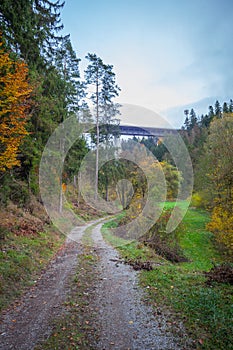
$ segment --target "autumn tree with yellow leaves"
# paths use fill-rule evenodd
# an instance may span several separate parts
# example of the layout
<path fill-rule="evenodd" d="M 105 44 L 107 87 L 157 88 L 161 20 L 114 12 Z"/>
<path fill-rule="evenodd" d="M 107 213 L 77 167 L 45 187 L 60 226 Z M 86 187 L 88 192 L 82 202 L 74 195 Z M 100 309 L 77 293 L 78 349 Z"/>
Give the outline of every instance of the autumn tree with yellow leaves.
<path fill-rule="evenodd" d="M 227 113 L 222 116 L 222 118 L 215 118 L 210 125 L 209 133 L 206 144 L 205 151 L 206 160 L 209 170 L 206 175 L 211 181 L 209 190 L 213 193 L 215 198 L 214 202 L 214 206 L 210 223 L 208 225 L 208 229 L 215 233 L 217 240 L 221 243 L 233 254 L 233 113 Z"/>
<path fill-rule="evenodd" d="M 19 166 L 20 162 L 18 158 L 19 148 L 23 138 L 28 134 L 26 127 L 28 116 L 28 110 L 29 106 L 28 99 L 32 90 L 28 80 L 28 70 L 27 66 L 23 61 L 13 60 L 8 52 L 4 49 L 4 45 L 1 36 L 0 39 L 0 171 L 4 172 L 8 169 L 10 169 L 15 166 Z"/>

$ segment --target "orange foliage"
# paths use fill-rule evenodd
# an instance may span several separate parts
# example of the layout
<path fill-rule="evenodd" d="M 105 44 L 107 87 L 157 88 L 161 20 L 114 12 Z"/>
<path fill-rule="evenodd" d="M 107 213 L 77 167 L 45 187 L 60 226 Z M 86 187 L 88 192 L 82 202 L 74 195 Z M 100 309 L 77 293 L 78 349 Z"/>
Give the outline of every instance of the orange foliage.
<path fill-rule="evenodd" d="M 68 186 L 64 183 L 62 183 L 62 190 L 65 194 L 67 187 Z"/>
<path fill-rule="evenodd" d="M 20 164 L 19 160 L 17 158 L 21 141 L 28 133 L 26 129 L 27 118 L 28 116 L 27 112 L 29 107 L 28 98 L 32 90 L 29 85 L 27 77 L 28 71 L 27 65 L 21 61 L 15 61 L 11 59 L 9 53 L 5 51 L 3 47 L 2 39 L 0 36 L 0 171 L 4 171 Z"/>

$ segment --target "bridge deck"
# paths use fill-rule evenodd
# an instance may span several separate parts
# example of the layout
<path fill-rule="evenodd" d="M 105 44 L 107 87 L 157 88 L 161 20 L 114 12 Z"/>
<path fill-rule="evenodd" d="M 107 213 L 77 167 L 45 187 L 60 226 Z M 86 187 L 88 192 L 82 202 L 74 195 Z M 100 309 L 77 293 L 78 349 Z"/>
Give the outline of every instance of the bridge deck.
<path fill-rule="evenodd" d="M 134 136 L 149 136 L 162 137 L 168 134 L 176 134 L 178 130 L 174 129 L 162 128 L 146 127 L 140 126 L 142 127 L 137 126 L 121 125 L 119 125 L 121 135 Z"/>

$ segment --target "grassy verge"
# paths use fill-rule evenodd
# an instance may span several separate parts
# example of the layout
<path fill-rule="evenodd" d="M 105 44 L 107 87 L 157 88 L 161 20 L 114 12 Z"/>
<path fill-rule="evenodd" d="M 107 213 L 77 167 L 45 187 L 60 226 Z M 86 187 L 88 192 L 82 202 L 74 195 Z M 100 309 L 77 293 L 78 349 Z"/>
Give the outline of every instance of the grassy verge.
<path fill-rule="evenodd" d="M 64 236 L 59 234 L 54 228 L 48 228 L 46 232 L 40 232 L 35 234 L 25 235 L 17 235 L 11 232 L 4 232 L 5 238 L 1 240 L 0 263 L 0 309 L 6 308 L 14 299 L 20 296 L 25 287 L 32 285 L 39 274 L 51 258 L 58 250 L 64 240 Z"/>
<path fill-rule="evenodd" d="M 76 350 L 94 350 L 95 348 L 90 344 L 96 336 L 96 332 L 93 326 L 92 318 L 93 318 L 96 310 L 90 309 L 90 300 L 95 292 L 94 286 L 96 277 L 95 267 L 98 261 L 98 257 L 97 253 L 93 251 L 90 245 L 92 241 L 91 237 L 92 225 L 84 233 L 82 241 L 83 243 L 82 252 L 78 257 L 78 263 L 76 273 L 71 284 L 71 291 L 67 301 L 65 302 L 63 315 L 55 320 L 53 326 L 53 332 L 46 341 L 35 347 L 35 350 L 49 350 L 53 349 Z"/>
<path fill-rule="evenodd" d="M 206 278 L 203 271 L 207 271 L 216 263 L 222 262 L 222 258 L 216 250 L 212 241 L 212 234 L 205 230 L 205 225 L 209 219 L 208 214 L 203 211 L 190 208 L 179 228 L 179 242 L 185 255 L 190 259 L 190 262 L 176 264 L 160 259 L 157 255 L 156 260 L 161 260 L 162 264 L 151 271 L 145 271 L 141 272 L 140 279 L 142 285 L 146 287 L 153 304 L 163 306 L 170 310 L 176 319 L 182 320 L 190 335 L 195 341 L 196 349 L 231 349 L 233 341 L 232 334 L 233 334 L 232 321 L 233 316 L 232 303 L 232 286 L 225 284 L 213 284 L 209 287 L 206 283 Z M 136 242 L 130 244 L 126 241 L 124 246 L 121 244 L 125 243 L 121 241 L 119 251 L 124 257 L 137 258 L 141 256 L 145 259 L 151 259 L 154 254 Z M 107 224 L 104 229 L 104 235 L 107 240 L 117 246 L 115 239 L 107 230 L 111 227 L 111 223 Z M 172 206 L 171 202 L 166 206 Z"/>
<path fill-rule="evenodd" d="M 123 239 L 123 238 L 112 235 L 110 229 L 116 227 L 117 223 L 119 219 L 115 219 L 106 223 L 102 226 L 102 232 L 104 239 L 112 245 L 112 246 L 117 248 L 120 253 L 121 257 L 126 260 L 140 259 L 143 261 L 150 259 L 161 261 L 163 259 L 159 257 L 153 252 L 153 251 L 142 244 L 136 241 L 131 241 Z"/>

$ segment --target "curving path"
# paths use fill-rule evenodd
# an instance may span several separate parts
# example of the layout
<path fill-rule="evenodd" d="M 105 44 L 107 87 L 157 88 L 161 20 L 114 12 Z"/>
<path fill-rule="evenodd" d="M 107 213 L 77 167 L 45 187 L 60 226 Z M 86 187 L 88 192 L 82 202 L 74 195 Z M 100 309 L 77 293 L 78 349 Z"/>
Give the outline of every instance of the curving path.
<path fill-rule="evenodd" d="M 2 314 L 0 330 L 0 350 L 33 350 L 36 344 L 49 336 L 52 331 L 51 326 L 53 320 L 61 314 L 63 310 L 62 305 L 70 292 L 70 281 L 77 268 L 78 260 L 78 255 L 81 251 L 81 239 L 84 232 L 87 227 L 93 226 L 92 233 L 94 248 L 98 253 L 100 259 L 96 267 L 97 281 L 94 297 L 90 301 L 92 310 L 98 310 L 94 316 L 94 323 L 99 338 L 90 340 L 92 346 L 98 350 L 166 350 L 191 349 L 190 342 L 185 334 L 182 325 L 178 326 L 175 338 L 171 333 L 167 317 L 159 309 L 155 310 L 144 302 L 145 296 L 138 284 L 138 274 L 129 266 L 111 261 L 119 258 L 117 252 L 103 240 L 101 233 L 102 219 L 77 228 L 71 232 L 65 245 L 38 280 L 34 287 L 25 293 L 15 306 Z"/>
<path fill-rule="evenodd" d="M 166 350 L 191 349 L 191 344 L 181 324 L 176 331 L 178 336 L 173 336 L 169 328 L 169 323 L 167 318 L 162 314 L 160 310 L 155 310 L 145 302 L 145 296 L 138 284 L 138 272 L 134 271 L 131 266 L 114 262 L 119 258 L 117 251 L 107 244 L 103 239 L 101 233 L 101 223 L 93 228 L 92 235 L 95 248 L 100 249 L 99 278 L 99 283 L 96 289 L 96 295 L 94 301 L 94 308 L 100 310 L 96 316 L 96 323 L 100 333 L 99 339 L 96 343 L 96 349 L 107 350 L 111 349 L 118 350 Z"/>

